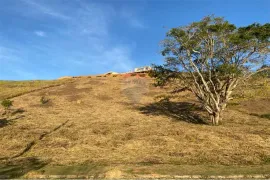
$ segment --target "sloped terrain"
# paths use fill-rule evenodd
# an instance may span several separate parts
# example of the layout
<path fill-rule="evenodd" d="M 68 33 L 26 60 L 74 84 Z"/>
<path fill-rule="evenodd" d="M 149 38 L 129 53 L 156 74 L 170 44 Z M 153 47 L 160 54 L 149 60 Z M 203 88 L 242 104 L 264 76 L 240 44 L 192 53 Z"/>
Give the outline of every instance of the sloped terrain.
<path fill-rule="evenodd" d="M 181 92 L 180 97 L 169 101 L 158 101 L 155 97 L 164 94 L 166 90 L 152 86 L 152 80 L 147 77 L 119 77 L 108 76 L 106 77 L 82 77 L 58 86 L 32 92 L 13 98 L 14 106 L 10 113 L 2 115 L 0 131 L 0 157 L 1 161 L 0 172 L 5 175 L 18 173 L 13 169 L 20 164 L 25 167 L 24 172 L 16 175 L 41 174 L 45 173 L 58 174 L 82 173 L 95 174 L 104 174 L 107 178 L 112 170 L 113 177 L 128 176 L 127 174 L 175 174 L 192 173 L 192 166 L 195 173 L 207 173 L 207 167 L 246 166 L 249 170 L 238 171 L 245 173 L 254 173 L 251 169 L 257 168 L 260 173 L 267 173 L 270 161 L 270 120 L 267 116 L 270 111 L 270 102 L 267 96 L 236 101 L 229 106 L 224 115 L 224 119 L 221 126 L 213 127 L 207 123 L 206 114 L 201 110 L 193 96 L 187 92 Z M 45 97 L 50 100 L 42 105 L 40 101 L 41 97 Z M 79 168 L 78 172 L 61 168 L 68 167 Z M 206 167 L 196 171 L 197 166 Z M 208 173 L 220 172 L 216 169 Z M 226 174 L 236 172 L 232 169 Z M 58 171 L 54 167 L 61 167 Z"/>

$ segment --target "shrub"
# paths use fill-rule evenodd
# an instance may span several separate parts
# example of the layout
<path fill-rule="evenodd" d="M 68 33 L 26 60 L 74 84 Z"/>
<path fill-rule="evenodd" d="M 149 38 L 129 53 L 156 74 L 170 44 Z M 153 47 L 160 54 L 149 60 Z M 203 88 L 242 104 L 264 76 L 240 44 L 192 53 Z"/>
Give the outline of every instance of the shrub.
<path fill-rule="evenodd" d="M 5 109 L 8 109 L 13 105 L 13 101 L 9 100 L 10 99 L 6 99 L 2 101 L 1 104 Z"/>
<path fill-rule="evenodd" d="M 113 77 L 117 77 L 117 75 L 113 75 Z"/>
<path fill-rule="evenodd" d="M 132 73 L 131 76 L 136 76 L 137 74 L 136 73 Z"/>
<path fill-rule="evenodd" d="M 146 77 L 146 74 L 139 74 L 140 77 Z"/>
<path fill-rule="evenodd" d="M 255 116 L 262 118 L 270 119 L 270 114 L 261 114 L 261 115 L 254 113 L 250 113 L 250 115 Z"/>
<path fill-rule="evenodd" d="M 44 96 L 42 96 L 40 100 L 41 104 L 45 104 L 49 102 L 49 99 Z"/>
<path fill-rule="evenodd" d="M 264 114 L 260 115 L 261 119 L 262 118 L 270 119 L 270 114 Z"/>

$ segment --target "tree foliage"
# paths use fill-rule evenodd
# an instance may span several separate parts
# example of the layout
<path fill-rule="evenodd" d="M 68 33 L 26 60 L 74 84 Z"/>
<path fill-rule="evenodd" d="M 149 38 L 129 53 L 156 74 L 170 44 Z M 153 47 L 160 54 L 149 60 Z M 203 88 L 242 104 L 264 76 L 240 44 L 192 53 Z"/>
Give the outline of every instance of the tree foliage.
<path fill-rule="evenodd" d="M 270 23 L 262 24 L 255 23 L 245 27 L 237 27 L 222 18 L 213 16 L 207 16 L 198 22 L 194 22 L 188 26 L 173 28 L 167 33 L 167 37 L 162 43 L 163 49 L 161 53 L 166 57 L 164 66 L 155 66 L 152 76 L 156 77 L 157 85 L 165 85 L 171 82 L 179 88 L 186 88 L 194 93 L 204 108 L 210 115 L 213 125 L 218 125 L 221 118 L 221 113 L 225 108 L 231 96 L 232 91 L 236 88 L 239 80 L 247 78 L 250 74 L 252 69 L 267 60 L 269 54 L 270 40 Z"/>

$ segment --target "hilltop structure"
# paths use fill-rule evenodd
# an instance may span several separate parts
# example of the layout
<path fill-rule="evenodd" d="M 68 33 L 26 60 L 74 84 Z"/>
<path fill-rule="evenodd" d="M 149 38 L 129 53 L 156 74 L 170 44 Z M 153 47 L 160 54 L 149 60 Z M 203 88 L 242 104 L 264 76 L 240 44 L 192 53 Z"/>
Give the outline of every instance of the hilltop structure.
<path fill-rule="evenodd" d="M 153 69 L 152 68 L 151 66 L 145 66 L 143 67 L 136 68 L 135 67 L 134 72 L 139 73 L 143 72 L 147 72 Z"/>

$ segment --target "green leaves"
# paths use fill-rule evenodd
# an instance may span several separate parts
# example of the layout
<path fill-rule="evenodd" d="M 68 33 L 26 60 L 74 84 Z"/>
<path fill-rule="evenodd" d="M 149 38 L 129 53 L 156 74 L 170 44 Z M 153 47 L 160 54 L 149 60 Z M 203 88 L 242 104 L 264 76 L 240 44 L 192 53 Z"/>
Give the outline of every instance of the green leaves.
<path fill-rule="evenodd" d="M 186 36 L 186 32 L 180 28 L 173 28 L 168 32 L 167 36 L 177 38 L 182 38 Z"/>
<path fill-rule="evenodd" d="M 207 28 L 208 32 L 219 33 L 226 32 L 228 33 L 233 32 L 236 28 L 236 26 L 232 24 L 231 24 L 227 21 L 225 21 L 219 24 L 213 24 L 207 25 L 206 30 Z"/>
<path fill-rule="evenodd" d="M 258 23 L 254 23 L 250 25 L 245 27 L 240 27 L 238 30 L 239 38 L 244 39 L 242 40 L 247 40 L 256 39 L 260 41 L 261 42 L 269 42 L 270 34 L 270 24 L 268 23 L 262 25 Z"/>
<path fill-rule="evenodd" d="M 255 56 L 262 57 L 267 53 L 269 53 L 270 39 L 270 24 L 268 23 L 263 25 L 255 23 L 248 26 L 239 28 L 220 17 L 211 16 L 207 16 L 200 21 L 191 23 L 190 25 L 183 27 L 173 28 L 167 33 L 167 37 L 163 42 L 163 46 L 162 55 L 167 57 L 176 57 L 180 60 L 178 65 L 189 64 L 190 57 L 194 61 L 203 63 L 199 67 L 211 69 L 210 67 L 218 64 L 231 63 L 240 66 L 244 66 L 247 64 L 256 62 Z M 172 65 L 175 66 L 175 62 L 171 61 L 167 61 L 168 66 Z M 248 55 L 252 52 L 252 57 Z M 191 67 L 193 66 L 189 65 L 187 66 Z"/>
<path fill-rule="evenodd" d="M 155 82 L 154 85 L 157 86 L 165 86 L 167 82 L 168 83 L 171 78 L 177 78 L 179 75 L 180 74 L 167 68 L 163 66 L 154 66 L 152 71 L 149 72 L 149 76 L 155 78 Z"/>
<path fill-rule="evenodd" d="M 238 67 L 232 64 L 222 64 L 218 66 L 215 70 L 218 75 L 218 76 L 222 77 L 226 76 L 230 75 L 229 76 L 233 75 L 236 76 L 240 76 L 242 74 L 242 70 Z"/>
<path fill-rule="evenodd" d="M 240 78 L 247 78 L 251 72 L 247 72 L 251 69 L 258 66 L 265 58 L 269 54 L 270 40 L 270 23 L 262 25 L 255 23 L 245 27 L 238 28 L 221 17 L 207 16 L 200 21 L 192 23 L 184 27 L 173 28 L 167 33 L 167 37 L 163 42 L 163 46 L 162 55 L 165 56 L 165 65 L 161 66 L 156 66 L 152 72 L 151 76 L 156 78 L 156 85 L 170 87 L 177 87 L 178 90 L 182 86 L 187 87 L 191 90 L 202 104 L 205 109 L 213 116 L 223 110 L 230 98 L 232 92 L 237 85 Z"/>
<path fill-rule="evenodd" d="M 9 100 L 10 99 L 6 99 L 2 101 L 1 104 L 5 109 L 8 109 L 13 105 L 13 101 Z"/>

